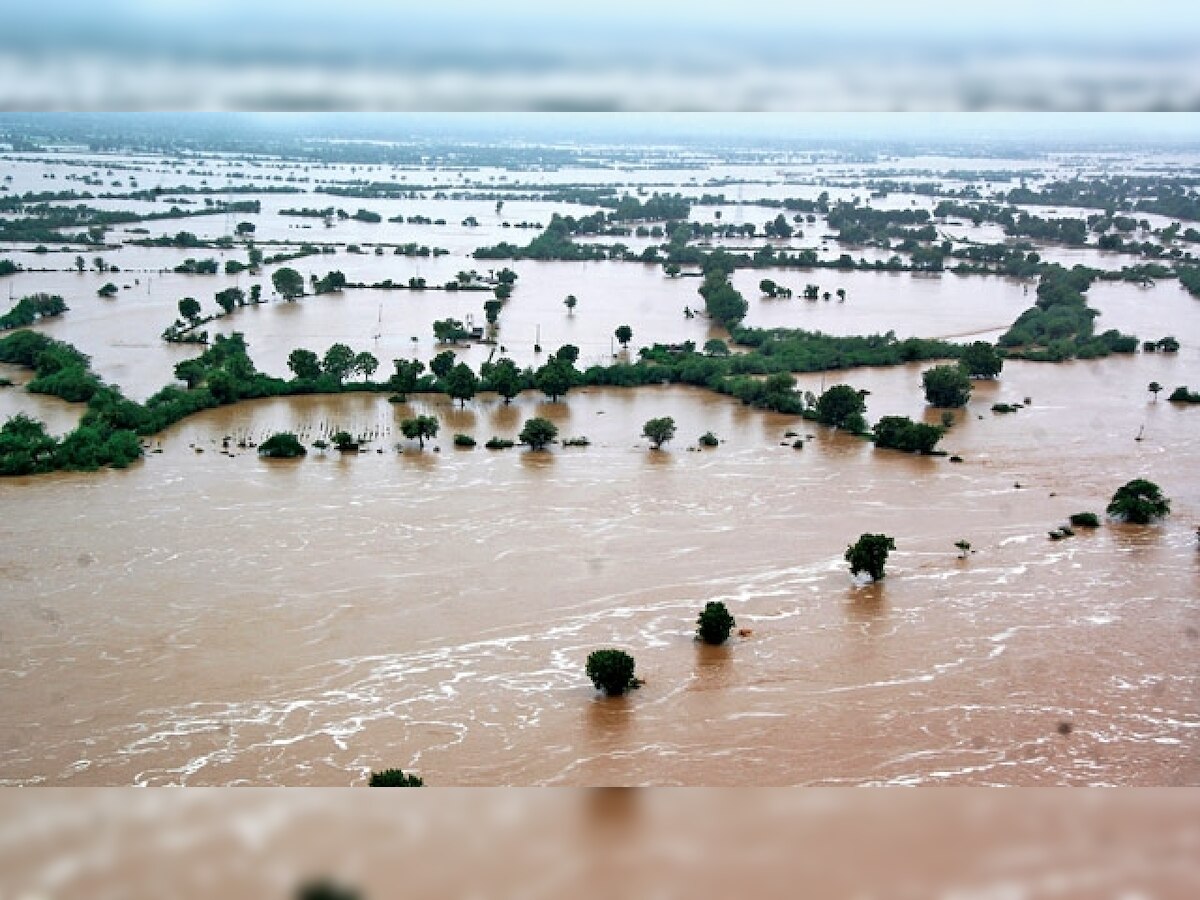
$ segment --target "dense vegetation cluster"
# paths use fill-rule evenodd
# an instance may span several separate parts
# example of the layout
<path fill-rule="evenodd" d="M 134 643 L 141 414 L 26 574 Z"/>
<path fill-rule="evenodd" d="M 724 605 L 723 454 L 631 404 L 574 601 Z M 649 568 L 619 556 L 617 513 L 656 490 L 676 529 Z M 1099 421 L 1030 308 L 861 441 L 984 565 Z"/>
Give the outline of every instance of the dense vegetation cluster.
<path fill-rule="evenodd" d="M 68 307 L 61 296 L 42 293 L 38 293 L 20 299 L 8 313 L 0 316 L 0 330 L 10 330 L 31 325 L 40 319 L 56 317 L 67 311 Z"/>

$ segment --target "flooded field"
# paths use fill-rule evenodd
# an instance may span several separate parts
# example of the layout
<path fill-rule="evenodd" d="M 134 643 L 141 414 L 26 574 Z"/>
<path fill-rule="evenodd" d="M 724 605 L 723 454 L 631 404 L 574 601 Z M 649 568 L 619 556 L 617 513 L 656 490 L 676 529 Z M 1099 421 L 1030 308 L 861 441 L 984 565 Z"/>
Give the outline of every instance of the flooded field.
<path fill-rule="evenodd" d="M 440 785 L 837 785 L 856 784 L 1176 785 L 1200 783 L 1200 566 L 1196 530 L 1200 520 L 1200 409 L 1152 398 L 1146 384 L 1200 386 L 1200 303 L 1171 280 L 1152 286 L 1096 282 L 1087 296 L 1104 328 L 1181 340 L 1181 351 L 1055 364 L 1009 361 L 998 381 L 980 383 L 940 445 L 963 462 L 878 450 L 859 438 L 692 387 L 575 388 L 559 403 L 525 391 L 510 406 L 485 393 L 460 408 L 438 394 L 390 404 L 384 392 L 246 401 L 194 415 L 147 441 L 147 457 L 126 470 L 0 479 L 0 785 L 354 785 L 393 765 Z M 306 193 L 261 196 L 260 239 L 427 244 L 452 251 L 439 259 L 339 252 L 289 262 L 306 278 L 339 268 L 352 281 L 446 279 L 509 265 L 520 275 L 494 345 L 462 343 L 457 356 L 475 368 L 498 352 L 531 367 L 566 342 L 580 347 L 580 369 L 621 355 L 614 328 L 632 326 L 631 348 L 729 336 L 702 314 L 697 277 L 668 278 L 654 263 L 472 260 L 473 248 L 503 240 L 525 244 L 538 232 L 502 228 L 491 200 L 364 200 Z M 74 252 L 41 254 L 13 245 L 0 253 L 32 268 L 0 281 L 14 295 L 61 293 L 71 311 L 35 328 L 91 354 L 95 371 L 140 401 L 172 381 L 174 365 L 199 350 L 160 339 L 186 295 L 214 313 L 213 292 L 260 282 L 270 294 L 270 273 L 202 276 L 165 273 L 185 256 L 245 259 L 245 252 L 124 247 L 101 254 L 121 272 L 73 271 Z M 745 268 L 732 277 L 749 302 L 747 326 L 994 341 L 1034 299 L 1034 282 L 996 276 Z M 322 352 L 338 340 L 377 355 L 385 378 L 394 358 L 428 360 L 437 350 L 430 324 L 447 316 L 482 321 L 483 293 L 356 290 L 240 309 L 207 325 L 212 333 L 243 332 L 259 370 L 284 377 L 294 347 Z M 772 169 L 715 165 L 702 171 L 508 173 L 514 181 L 646 183 L 699 193 L 706 179 L 754 175 L 742 197 L 815 196 L 820 188 L 786 186 Z M 915 365 L 799 375 L 801 392 L 844 382 L 867 391 L 867 418 L 902 414 L 937 424 Z M 1046 535 L 1076 511 L 1102 512 L 1115 489 L 1135 476 L 1155 480 L 1172 500 L 1172 516 L 1151 527 L 1107 524 L 1058 542 Z M 82 407 L 22 390 L 30 373 L 5 365 L 0 419 L 25 411 L 59 435 L 74 427 Z M 646 684 L 623 700 L 599 697 L 583 674 L 588 652 L 609 645 L 628 650 Z M 260 460 L 252 445 L 286 429 L 308 444 L 342 429 L 368 438 L 361 453 L 311 450 L 302 461 Z M 885 580 L 867 585 L 851 580 L 841 554 L 864 531 L 896 537 Z M 534 414 L 590 446 L 486 451 L 488 437 L 513 438 Z M 712 599 L 726 602 L 743 632 L 719 649 L 694 642 L 695 615 Z M 0 161 L 15 191 L 61 189 L 68 166 Z M 382 212 L 384 224 L 280 218 L 278 208 L 329 205 Z M 225 215 L 149 223 L 151 234 L 228 234 Z M 546 222 L 554 212 L 587 213 L 583 205 L 511 201 L 502 217 Z M 401 419 L 435 414 L 442 430 L 423 450 L 400 434 Z M 679 436 L 657 453 L 640 435 L 644 421 L 671 415 Z M 144 158 L 140 185 L 201 182 Z M 445 216 L 448 226 L 388 225 L 386 217 L 408 212 Z M 1049 249 L 1047 257 L 1104 268 L 1100 251 Z M 768 276 L 796 291 L 791 300 L 762 298 L 757 283 Z M 800 292 L 810 281 L 847 299 L 805 301 Z M 775 209 L 727 206 L 762 224 Z M 818 222 L 794 246 L 814 246 L 826 229 Z M 991 412 L 999 401 L 1027 404 L 1013 415 Z M 480 442 L 472 451 L 452 446 L 458 432 Z M 696 439 L 710 430 L 722 443 L 700 451 Z M 111 301 L 95 295 L 107 280 L 121 288 Z M 480 185 L 504 173 L 469 172 Z"/>

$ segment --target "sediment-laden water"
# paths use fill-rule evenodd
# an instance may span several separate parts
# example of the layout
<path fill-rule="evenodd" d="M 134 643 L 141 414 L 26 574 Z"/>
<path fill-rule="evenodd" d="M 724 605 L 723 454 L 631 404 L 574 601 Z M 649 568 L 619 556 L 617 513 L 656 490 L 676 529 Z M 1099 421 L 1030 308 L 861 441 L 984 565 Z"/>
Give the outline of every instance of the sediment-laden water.
<path fill-rule="evenodd" d="M 941 445 L 964 461 L 892 453 L 796 418 L 763 413 L 695 388 L 575 389 L 560 403 L 527 393 L 508 406 L 485 394 L 460 409 L 435 396 L 390 405 L 381 393 L 257 401 L 203 413 L 150 440 L 146 459 L 127 470 L 0 480 L 0 784 L 362 784 L 371 770 L 398 765 L 440 785 L 1194 784 L 1200 777 L 1200 597 L 1198 411 L 1151 398 L 1147 383 L 1200 385 L 1200 305 L 1170 281 L 1155 287 L 1096 283 L 1097 327 L 1180 338 L 1183 351 L 1056 365 L 1008 362 L 999 381 L 980 383 Z M 751 303 L 747 325 L 992 340 L 1034 299 L 1021 283 L 995 277 L 753 270 L 734 276 Z M 522 366 L 569 342 L 581 347 L 580 365 L 611 361 L 615 326 L 632 325 L 634 346 L 726 336 L 693 310 L 698 282 L 635 263 L 522 263 L 499 341 Z M 171 380 L 173 366 L 197 350 L 160 341 L 181 296 L 202 298 L 249 277 L 163 274 L 183 252 L 126 248 L 106 254 L 122 273 L 26 272 L 9 279 L 16 293 L 61 292 L 72 310 L 38 328 L 91 354 L 98 373 L 142 399 Z M 343 341 L 382 360 L 433 355 L 432 320 L 481 312 L 483 294 L 352 291 L 239 310 L 209 328 L 244 332 L 259 369 L 285 376 L 288 352 Z M 481 265 L 464 255 L 472 246 L 536 234 L 498 227 L 491 201 L 361 201 L 301 193 L 264 199 L 264 234 L 300 241 L 310 233 L 274 210 L 308 205 L 446 214 L 447 228 L 351 224 L 312 228 L 313 240 L 417 241 L 454 250 L 441 259 L 335 255 L 296 261 L 305 277 L 341 267 L 353 281 L 425 276 L 432 284 Z M 1173 501 L 1173 515 L 1153 527 L 1107 524 L 1058 542 L 1046 535 L 1075 511 L 1102 512 L 1114 489 L 1135 476 L 1153 479 Z M 939 422 L 920 394 L 921 365 L 800 376 L 801 391 L 845 382 L 868 391 L 868 418 L 897 413 Z M 589 651 L 613 645 L 633 653 L 646 685 L 623 700 L 598 697 L 583 673 Z M 309 443 L 343 429 L 366 438 L 363 453 L 314 452 L 301 461 L 262 461 L 251 445 L 287 428 Z M 898 544 L 881 584 L 852 581 L 841 553 L 861 532 L 887 532 Z M 489 436 L 513 437 L 535 413 L 590 447 L 485 451 Z M 0 417 L 26 411 L 63 434 L 82 410 L 17 388 L 0 389 Z M 717 650 L 693 642 L 694 618 L 708 600 L 725 601 L 743 632 Z M 400 436 L 399 420 L 416 412 L 437 414 L 442 432 L 423 450 Z M 659 453 L 638 435 L 647 418 L 671 415 L 679 436 Z M 154 224 L 154 233 L 223 233 L 219 216 Z M 819 188 L 745 185 L 744 197 L 815 195 Z M 512 202 L 504 217 L 546 220 L 557 205 Z M 846 302 L 801 299 L 808 281 L 847 290 Z M 791 301 L 758 297 L 763 276 L 794 288 Z M 493 348 L 463 345 L 459 356 L 477 368 Z M 14 190 L 45 189 L 23 163 Z M 113 301 L 94 295 L 107 280 L 124 287 Z M 990 412 L 997 401 L 1026 403 L 1015 415 Z M 722 439 L 716 450 L 694 449 L 706 430 Z M 454 449 L 454 433 L 474 435 L 478 449 Z M 197 182 L 169 171 L 152 176 L 166 185 Z M 819 245 L 819 225 L 791 246 Z M 456 224 L 470 213 L 487 220 L 478 230 Z"/>

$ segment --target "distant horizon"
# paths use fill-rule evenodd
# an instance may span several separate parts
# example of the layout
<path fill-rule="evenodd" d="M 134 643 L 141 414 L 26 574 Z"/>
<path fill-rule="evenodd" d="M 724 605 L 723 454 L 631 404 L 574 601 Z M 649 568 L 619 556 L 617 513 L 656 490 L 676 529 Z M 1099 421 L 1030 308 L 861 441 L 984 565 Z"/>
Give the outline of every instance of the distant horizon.
<path fill-rule="evenodd" d="M 11 134 L 59 133 L 80 135 L 103 133 L 113 139 L 167 126 L 185 131 L 180 137 L 201 140 L 209 130 L 246 139 L 441 140 L 634 141 L 639 143 L 716 142 L 743 145 L 774 141 L 819 146 L 841 143 L 913 144 L 924 147 L 1008 145 L 1017 142 L 1043 149 L 1062 147 L 1200 145 L 1200 113 L 1045 113 L 1023 112 L 790 113 L 564 113 L 560 112 L 462 113 L 312 113 L 308 112 L 86 113 L 0 113 L 0 132 Z"/>

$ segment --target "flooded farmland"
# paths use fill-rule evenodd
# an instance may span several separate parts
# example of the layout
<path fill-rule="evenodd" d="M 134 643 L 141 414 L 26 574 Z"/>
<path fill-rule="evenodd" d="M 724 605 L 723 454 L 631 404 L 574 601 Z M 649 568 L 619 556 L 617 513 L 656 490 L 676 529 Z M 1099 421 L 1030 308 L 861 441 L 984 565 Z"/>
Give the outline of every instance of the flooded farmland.
<path fill-rule="evenodd" d="M 389 391 L 249 399 L 197 413 L 146 439 L 147 456 L 126 469 L 53 473 L 0 479 L 0 785 L 354 785 L 393 765 L 442 785 L 1180 785 L 1200 782 L 1200 466 L 1200 410 L 1148 394 L 1147 383 L 1200 388 L 1200 303 L 1171 278 L 1154 283 L 1096 282 L 1086 295 L 1103 329 L 1179 339 L 1180 350 L 1053 363 L 1007 360 L 1000 379 L 980 382 L 939 445 L 962 461 L 877 449 L 862 438 L 692 386 L 576 387 L 556 403 L 529 389 L 508 405 L 488 391 L 461 406 L 432 392 L 389 403 Z M 502 352 L 522 367 L 539 365 L 563 343 L 578 346 L 580 368 L 633 358 L 651 344 L 730 338 L 704 314 L 698 277 L 666 277 L 660 265 L 624 261 L 481 260 L 469 253 L 503 239 L 524 245 L 539 232 L 503 229 L 493 200 L 434 199 L 381 200 L 311 194 L 263 195 L 262 212 L 243 216 L 273 240 L 300 241 L 280 207 L 377 209 L 384 223 L 314 221 L 311 240 L 338 242 L 337 252 L 290 261 L 307 281 L 336 267 L 356 282 L 453 279 L 459 270 L 512 268 L 519 276 L 495 343 L 465 342 L 454 349 L 474 369 Z M 27 268 L 0 281 L 13 295 L 60 293 L 71 310 L 33 328 L 90 354 L 95 372 L 141 401 L 173 381 L 174 366 L 203 349 L 160 339 L 187 295 L 215 314 L 214 291 L 270 281 L 270 272 L 189 276 L 170 271 L 186 255 L 244 259 L 245 251 L 139 247 L 42 253 L 10 241 L 0 253 Z M 994 342 L 1035 299 L 1036 280 L 994 275 L 778 267 L 738 268 L 730 281 L 749 301 L 745 326 Z M 482 320 L 483 293 L 356 289 L 240 308 L 206 326 L 215 334 L 241 332 L 260 371 L 287 378 L 290 351 L 342 342 L 377 355 L 385 378 L 394 358 L 428 360 L 440 350 L 430 326 L 444 316 Z M 920 387 L 925 363 L 798 374 L 800 393 L 845 383 L 866 391 L 868 419 L 895 414 L 939 424 Z M 1078 511 L 1102 513 L 1114 490 L 1134 477 L 1155 481 L 1171 499 L 1171 515 L 1150 527 L 1112 523 L 1054 542 L 1047 533 Z M 31 373 L 4 365 L 0 418 L 25 411 L 60 436 L 74 427 L 84 407 L 22 390 Z M 623 699 L 600 696 L 583 673 L 589 651 L 610 646 L 628 650 L 646 684 Z M 841 554 L 864 532 L 895 536 L 885 580 L 852 580 Z M 712 164 L 699 178 L 742 176 L 744 199 L 816 195 L 781 183 L 774 166 Z M 534 415 L 588 446 L 488 451 L 488 437 L 513 439 Z M 709 600 L 725 602 L 741 630 L 720 648 L 694 641 L 696 615 Z M 76 171 L 51 157 L 38 164 L 0 159 L 18 191 L 44 189 L 42 174 Z M 648 174 L 585 169 L 535 174 L 545 181 L 636 186 Z M 512 200 L 502 218 L 547 223 L 554 213 L 587 214 L 586 205 Z M 302 460 L 260 459 L 254 445 L 287 430 L 311 447 Z M 152 233 L 225 234 L 225 215 L 151 223 Z M 198 184 L 202 176 L 154 172 L 160 160 L 128 158 L 143 186 Z M 370 245 L 414 241 L 451 250 L 437 259 L 375 255 Z M 422 449 L 401 434 L 402 419 L 436 415 L 441 431 Z M 654 189 L 699 193 L 694 169 L 654 171 Z M 649 450 L 642 423 L 670 415 L 679 431 L 663 451 Z M 364 439 L 359 453 L 311 448 L 340 430 Z M 446 218 L 445 227 L 386 223 L 400 211 Z M 1099 250 L 1050 248 L 1047 257 L 1093 265 Z M 74 270 L 76 251 L 120 266 L 119 273 Z M 763 277 L 795 289 L 791 300 L 759 296 Z M 845 299 L 802 299 L 805 284 L 846 291 Z M 790 245 L 814 249 L 827 229 L 820 220 Z M 776 208 L 737 206 L 746 221 L 770 222 Z M 491 185 L 487 170 L 438 177 Z M 627 352 L 612 337 L 623 323 L 634 330 Z M 1049 163 L 1008 161 L 1049 178 Z M 476 438 L 474 450 L 453 446 L 456 433 Z M 95 294 L 108 280 L 120 288 L 113 300 Z M 1016 414 L 992 412 L 997 402 L 1021 404 Z"/>

